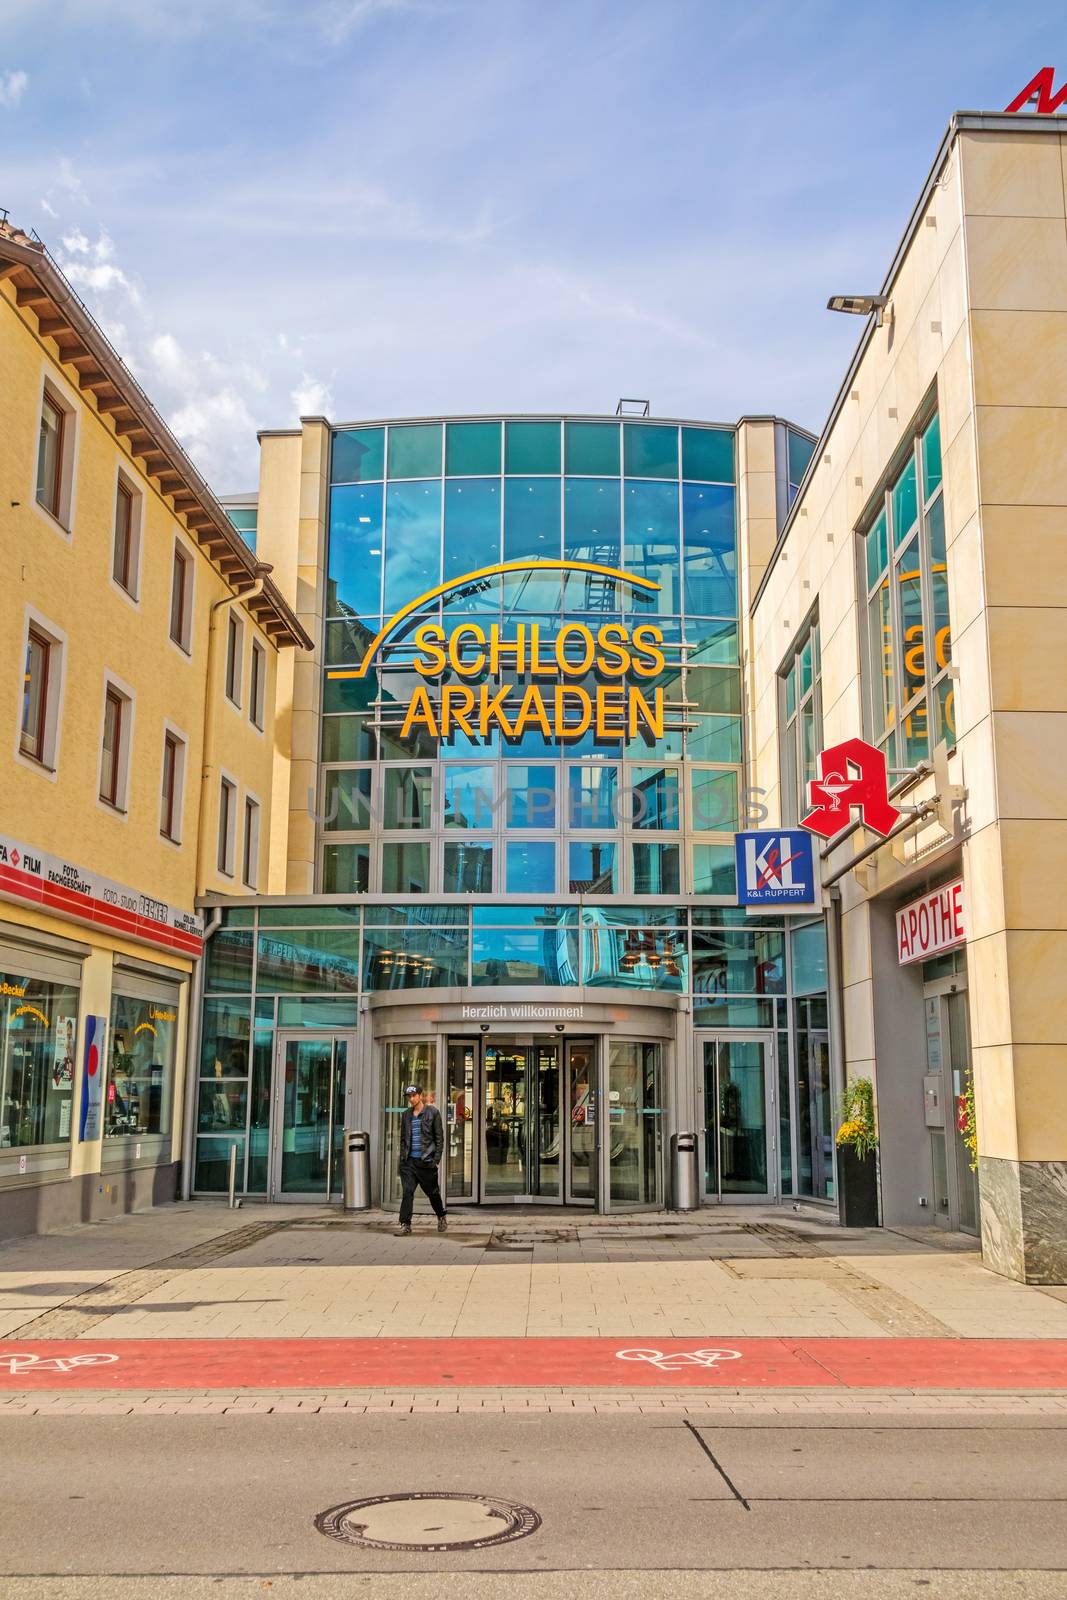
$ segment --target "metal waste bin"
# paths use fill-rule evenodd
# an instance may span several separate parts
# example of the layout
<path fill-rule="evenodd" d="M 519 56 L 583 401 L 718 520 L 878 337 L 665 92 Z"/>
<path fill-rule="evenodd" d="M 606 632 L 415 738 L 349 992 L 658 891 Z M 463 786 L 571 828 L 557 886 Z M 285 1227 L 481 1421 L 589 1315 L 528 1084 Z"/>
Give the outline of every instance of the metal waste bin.
<path fill-rule="evenodd" d="M 349 1211 L 369 1208 L 371 1203 L 370 1177 L 369 1135 L 366 1131 L 345 1129 L 343 1136 L 343 1205 L 345 1210 Z"/>
<path fill-rule="evenodd" d="M 670 1142 L 671 1162 L 671 1197 L 670 1208 L 679 1211 L 690 1211 L 697 1207 L 697 1136 L 691 1132 L 680 1132 L 672 1135 Z"/>

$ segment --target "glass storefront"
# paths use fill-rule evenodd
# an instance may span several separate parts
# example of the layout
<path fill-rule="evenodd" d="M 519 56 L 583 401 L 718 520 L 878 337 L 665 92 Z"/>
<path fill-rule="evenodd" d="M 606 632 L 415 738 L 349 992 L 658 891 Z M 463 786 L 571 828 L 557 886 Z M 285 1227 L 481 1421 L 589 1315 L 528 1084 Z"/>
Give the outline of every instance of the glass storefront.
<path fill-rule="evenodd" d="M 11 951 L 0 976 L 0 1149 L 16 1149 L 69 1143 L 74 1122 L 74 1086 L 81 989 L 45 957 L 23 957 Z"/>
<path fill-rule="evenodd" d="M 238 1189 L 249 1194 L 337 1194 L 337 1142 L 345 1122 L 345 1095 L 371 1094 L 375 1174 L 386 1206 L 399 1198 L 396 1170 L 404 1084 L 417 1081 L 440 1106 L 447 1133 L 443 1180 L 450 1200 L 639 1205 L 662 1201 L 665 1133 L 670 1102 L 663 1043 L 625 1039 L 622 1018 L 612 1040 L 485 1032 L 430 1036 L 416 1020 L 409 1036 L 372 1041 L 363 1007 L 382 996 L 490 1001 L 494 990 L 580 992 L 585 1002 L 618 1004 L 626 994 L 689 1002 L 695 1033 L 679 1065 L 678 1094 L 690 1075 L 704 1107 L 699 1120 L 708 1198 L 789 1194 L 833 1199 L 832 1109 L 823 925 L 813 920 L 794 929 L 781 917 L 751 917 L 734 907 L 651 902 L 628 904 L 594 898 L 569 903 L 345 902 L 227 908 L 208 950 L 197 1111 L 196 1190 L 216 1193 L 226 1187 L 231 1147 L 237 1145 Z M 281 1130 L 282 1157 L 272 1155 L 272 1131 Z"/>

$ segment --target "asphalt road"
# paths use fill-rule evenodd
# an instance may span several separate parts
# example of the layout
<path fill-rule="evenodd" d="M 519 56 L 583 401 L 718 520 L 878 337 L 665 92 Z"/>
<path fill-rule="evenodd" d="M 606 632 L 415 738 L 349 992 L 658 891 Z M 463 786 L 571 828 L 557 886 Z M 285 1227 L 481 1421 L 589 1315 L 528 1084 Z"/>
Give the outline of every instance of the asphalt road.
<path fill-rule="evenodd" d="M 438 1600 L 443 1573 L 451 1595 L 487 1600 L 506 1584 L 507 1600 L 629 1600 L 630 1596 L 698 1597 L 889 1600 L 919 1592 L 970 1599 L 1067 1596 L 1067 1431 L 1061 1423 L 980 1416 L 969 1422 L 847 1417 L 686 1421 L 681 1415 L 330 1415 L 31 1417 L 0 1419 L 0 1595 L 25 1600 L 135 1600 L 297 1596 L 317 1600 L 351 1595 Z M 477 1537 L 504 1524 L 483 1503 L 447 1505 L 446 1496 L 469 1495 L 516 1503 L 535 1512 L 533 1531 L 509 1542 L 461 1550 L 366 1549 L 320 1532 L 315 1518 L 342 1503 L 412 1493 L 439 1498 L 404 1507 L 390 1501 L 339 1519 L 343 1529 L 357 1522 L 379 1539 Z"/>

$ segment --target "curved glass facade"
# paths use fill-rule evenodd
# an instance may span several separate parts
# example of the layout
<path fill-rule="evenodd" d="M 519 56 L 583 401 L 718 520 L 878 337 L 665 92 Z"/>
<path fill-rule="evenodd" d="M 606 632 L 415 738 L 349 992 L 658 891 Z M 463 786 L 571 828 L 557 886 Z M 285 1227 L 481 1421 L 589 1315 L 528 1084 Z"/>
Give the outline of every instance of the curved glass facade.
<path fill-rule="evenodd" d="M 335 430 L 331 437 L 319 835 L 319 889 L 325 893 L 442 894 L 735 895 L 732 838 L 739 817 L 742 748 L 738 618 L 735 436 L 732 429 L 610 419 L 503 418 L 410 423 Z M 417 670 L 419 629 L 428 622 L 461 639 L 427 696 L 431 715 L 412 724 L 407 711 L 424 680 Z M 656 643 L 656 666 L 638 681 L 642 701 L 615 722 L 620 696 L 611 665 L 626 656 L 643 623 Z M 564 736 L 547 719 L 552 672 L 539 669 L 537 649 L 550 652 L 567 633 L 570 726 Z M 441 715 L 442 697 L 471 685 L 499 698 L 491 726 Z M 363 674 L 359 670 L 378 634 L 404 609 L 433 590 L 442 590 L 392 626 Z M 583 628 L 598 646 L 582 672 Z M 478 650 L 492 637 L 500 648 L 477 669 Z M 532 687 L 536 704 L 524 720 L 514 714 Z M 581 705 L 596 707 L 583 726 Z M 654 700 L 659 719 L 643 714 Z"/>

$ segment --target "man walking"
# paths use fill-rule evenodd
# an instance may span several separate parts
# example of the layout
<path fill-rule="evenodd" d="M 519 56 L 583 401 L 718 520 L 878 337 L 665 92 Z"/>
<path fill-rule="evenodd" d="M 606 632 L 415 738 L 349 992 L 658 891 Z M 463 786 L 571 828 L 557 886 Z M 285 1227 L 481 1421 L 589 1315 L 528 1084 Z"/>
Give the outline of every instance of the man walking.
<path fill-rule="evenodd" d="M 444 1135 L 441 1115 L 435 1106 L 426 1103 L 419 1085 L 409 1084 L 404 1091 L 409 1105 L 402 1115 L 401 1129 L 399 1171 L 402 1182 L 399 1235 L 411 1235 L 415 1188 L 421 1188 L 428 1198 L 438 1220 L 438 1231 L 442 1233 L 447 1229 L 446 1214 L 439 1187 L 438 1168 L 444 1153 Z"/>

